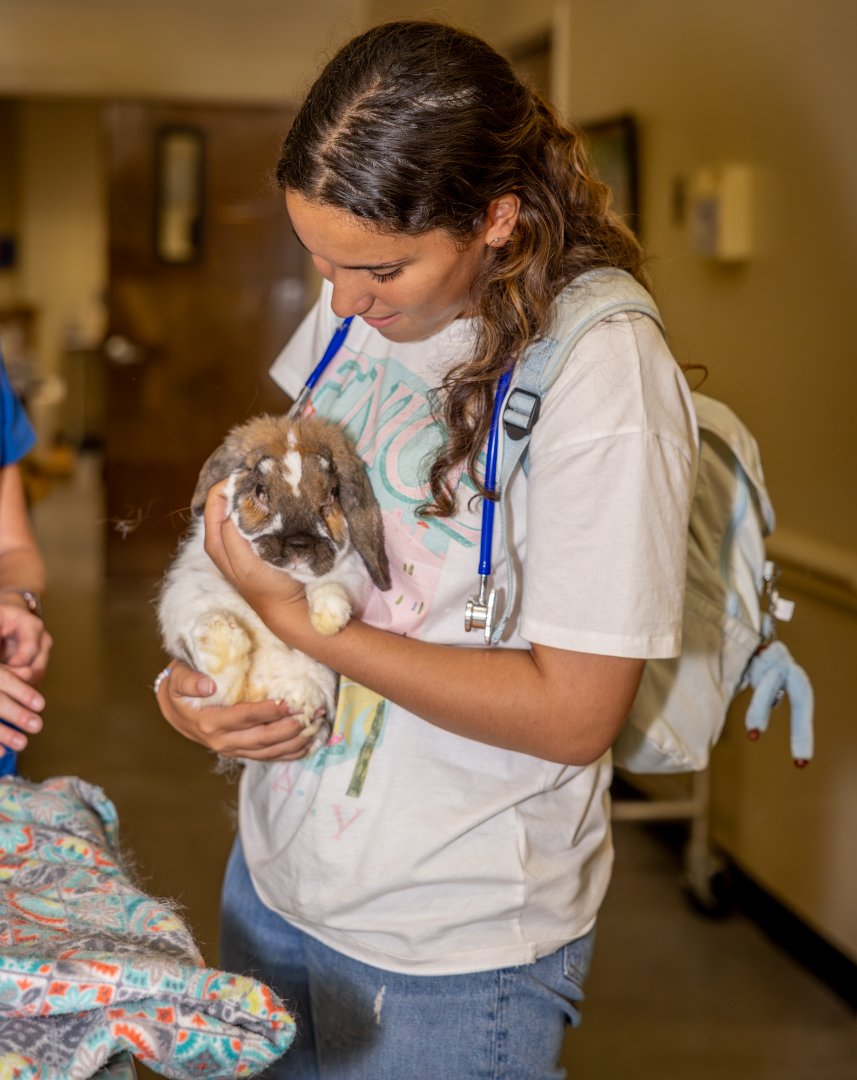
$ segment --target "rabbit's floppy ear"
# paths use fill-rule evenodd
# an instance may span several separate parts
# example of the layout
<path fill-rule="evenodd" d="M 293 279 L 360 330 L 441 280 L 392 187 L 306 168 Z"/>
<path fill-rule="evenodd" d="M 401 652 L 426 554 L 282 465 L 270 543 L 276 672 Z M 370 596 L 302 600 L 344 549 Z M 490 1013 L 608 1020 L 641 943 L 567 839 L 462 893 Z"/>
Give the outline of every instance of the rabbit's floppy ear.
<path fill-rule="evenodd" d="M 224 442 L 211 454 L 202 467 L 191 501 L 191 509 L 194 516 L 201 516 L 204 510 L 208 492 L 215 484 L 224 479 L 244 463 L 246 448 L 237 428 L 229 433 Z"/>
<path fill-rule="evenodd" d="M 341 507 L 348 523 L 352 544 L 366 566 L 373 581 L 380 590 L 388 590 L 391 586 L 389 564 L 384 545 L 383 523 L 380 508 L 375 497 L 363 463 L 344 435 L 338 431 L 325 439 L 339 482 Z"/>

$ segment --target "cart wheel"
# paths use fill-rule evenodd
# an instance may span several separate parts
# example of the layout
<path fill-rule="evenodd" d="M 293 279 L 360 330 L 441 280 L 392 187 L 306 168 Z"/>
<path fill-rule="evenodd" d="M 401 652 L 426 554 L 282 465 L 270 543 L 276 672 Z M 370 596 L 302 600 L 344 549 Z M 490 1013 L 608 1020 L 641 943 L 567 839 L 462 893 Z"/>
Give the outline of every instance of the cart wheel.
<path fill-rule="evenodd" d="M 721 918 L 729 914 L 732 908 L 734 890 L 726 863 L 716 856 L 709 854 L 703 859 L 698 859 L 688 862 L 682 884 L 684 893 L 692 907 L 700 913 L 712 918 Z"/>

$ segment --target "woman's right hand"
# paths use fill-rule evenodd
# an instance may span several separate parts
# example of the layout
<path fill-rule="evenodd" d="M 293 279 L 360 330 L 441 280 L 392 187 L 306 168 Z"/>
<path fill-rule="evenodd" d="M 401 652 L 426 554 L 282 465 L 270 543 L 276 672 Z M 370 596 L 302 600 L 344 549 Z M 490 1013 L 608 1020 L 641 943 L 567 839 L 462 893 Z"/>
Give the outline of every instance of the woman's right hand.
<path fill-rule="evenodd" d="M 0 745 L 19 752 L 28 744 L 25 733 L 36 734 L 42 729 L 43 722 L 39 713 L 45 708 L 45 700 L 41 693 L 33 688 L 14 668 L 6 664 L 0 664 Z M 21 730 L 16 732 L 9 724 Z"/>
<path fill-rule="evenodd" d="M 177 660 L 169 664 L 169 674 L 160 681 L 156 694 L 162 716 L 183 736 L 204 746 L 222 756 L 270 762 L 294 760 L 305 756 L 314 737 L 295 716 L 295 711 L 284 702 L 269 701 L 237 704 L 233 706 L 207 705 L 198 702 L 214 693 L 215 687 L 211 679 Z"/>

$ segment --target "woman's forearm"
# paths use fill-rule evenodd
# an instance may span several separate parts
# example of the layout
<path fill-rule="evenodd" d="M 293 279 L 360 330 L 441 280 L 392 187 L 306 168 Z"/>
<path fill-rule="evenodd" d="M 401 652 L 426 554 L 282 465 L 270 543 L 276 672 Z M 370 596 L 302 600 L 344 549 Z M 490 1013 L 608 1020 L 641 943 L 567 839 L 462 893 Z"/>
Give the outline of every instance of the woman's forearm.
<path fill-rule="evenodd" d="M 415 640 L 353 620 L 334 636 L 322 636 L 312 628 L 302 587 L 258 558 L 225 515 L 222 492 L 214 488 L 206 504 L 206 551 L 221 571 L 281 640 L 435 725 L 468 738 L 563 763 L 585 764 L 598 759 L 615 739 L 630 709 L 643 669 L 643 660 L 596 655 L 535 645 L 529 650 L 444 646 Z"/>
<path fill-rule="evenodd" d="M 378 629 L 354 619 L 338 634 L 326 638 L 314 632 L 307 619 L 296 620 L 292 611 L 286 621 L 273 612 L 262 615 L 273 631 L 293 646 L 441 728 L 475 740 L 567 764 L 584 765 L 600 757 L 615 738 L 629 710 L 642 672 L 644 661 L 574 652 L 537 646 L 530 650 L 453 647 L 423 642 Z"/>
<path fill-rule="evenodd" d="M 0 589 L 25 589 L 40 593 L 44 590 L 46 578 L 44 563 L 33 535 L 29 520 L 19 468 L 13 465 L 0 469 Z"/>
<path fill-rule="evenodd" d="M 45 570 L 43 560 L 35 548 L 20 547 L 0 554 L 0 594 L 5 590 L 27 590 L 38 593 L 44 592 L 45 583 Z"/>

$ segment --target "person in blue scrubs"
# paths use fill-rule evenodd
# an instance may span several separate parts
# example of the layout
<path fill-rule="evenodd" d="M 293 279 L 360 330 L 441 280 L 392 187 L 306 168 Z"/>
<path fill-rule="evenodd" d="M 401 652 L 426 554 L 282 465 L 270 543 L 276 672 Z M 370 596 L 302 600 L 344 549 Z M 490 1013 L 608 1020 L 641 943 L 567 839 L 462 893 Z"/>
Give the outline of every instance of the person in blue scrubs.
<path fill-rule="evenodd" d="M 36 687 L 45 671 L 52 641 L 42 618 L 40 595 L 45 585 L 45 567 L 30 525 L 19 462 L 33 447 L 37 438 L 22 405 L 9 382 L 5 367 L 0 356 L 0 527 L 0 774 L 7 775 L 15 771 L 17 753 L 26 747 L 28 736 L 41 731 L 45 699 Z"/>

